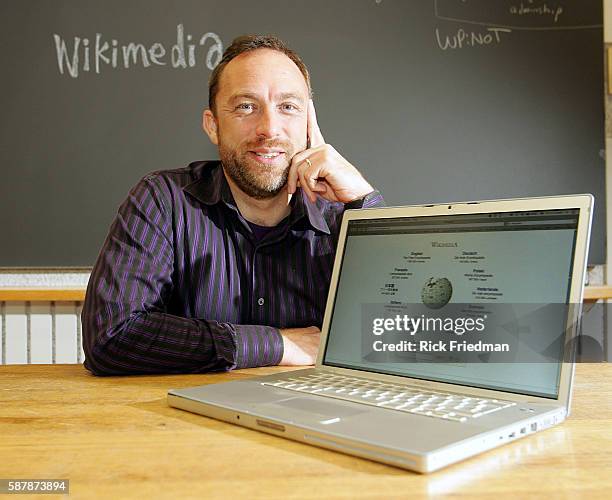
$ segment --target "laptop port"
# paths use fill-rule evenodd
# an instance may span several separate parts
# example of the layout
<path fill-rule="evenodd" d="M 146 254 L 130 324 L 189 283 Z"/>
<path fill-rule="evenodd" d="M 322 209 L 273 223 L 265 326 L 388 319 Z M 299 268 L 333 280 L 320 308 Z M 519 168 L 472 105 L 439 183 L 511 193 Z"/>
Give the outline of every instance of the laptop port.
<path fill-rule="evenodd" d="M 537 431 L 538 425 L 537 423 L 532 423 L 530 427 L 530 430 L 533 432 Z"/>
<path fill-rule="evenodd" d="M 258 419 L 256 421 L 257 425 L 274 430 L 278 431 L 283 432 L 285 431 L 285 427 L 282 425 Z"/>

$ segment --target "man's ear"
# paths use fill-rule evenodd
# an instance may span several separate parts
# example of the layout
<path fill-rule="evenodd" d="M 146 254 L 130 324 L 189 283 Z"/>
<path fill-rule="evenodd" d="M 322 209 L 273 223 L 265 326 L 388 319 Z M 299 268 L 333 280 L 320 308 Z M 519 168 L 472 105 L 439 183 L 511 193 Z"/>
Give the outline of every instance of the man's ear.
<path fill-rule="evenodd" d="M 218 130 L 216 118 L 210 109 L 205 109 L 203 113 L 203 117 L 202 124 L 203 129 L 206 133 L 213 144 L 218 145 Z"/>

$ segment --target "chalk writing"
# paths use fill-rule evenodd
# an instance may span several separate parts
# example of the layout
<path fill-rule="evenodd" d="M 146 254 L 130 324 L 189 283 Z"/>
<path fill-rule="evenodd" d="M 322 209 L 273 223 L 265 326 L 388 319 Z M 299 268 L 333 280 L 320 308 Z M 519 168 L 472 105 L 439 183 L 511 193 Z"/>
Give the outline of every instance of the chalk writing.
<path fill-rule="evenodd" d="M 168 66 L 177 69 L 192 68 L 196 66 L 200 54 L 208 44 L 208 49 L 205 54 L 205 63 L 208 69 L 213 70 L 221 59 L 223 51 L 222 42 L 217 34 L 210 32 L 203 34 L 196 43 L 191 34 L 185 35 L 183 24 L 179 24 L 176 29 L 177 35 L 176 42 L 169 51 L 162 43 L 156 42 L 147 47 L 145 44 L 131 42 L 121 45 L 117 39 L 106 41 L 101 33 L 96 33 L 94 40 L 90 42 L 89 38 L 73 37 L 72 47 L 58 34 L 53 34 L 59 73 L 63 75 L 67 72 L 72 78 L 78 78 L 80 71 L 100 74 L 103 67 L 128 69 L 137 67 Z"/>
<path fill-rule="evenodd" d="M 563 7 L 559 5 L 551 6 L 546 2 L 535 2 L 535 0 L 527 0 L 527 2 L 522 1 L 517 5 L 511 5 L 509 9 L 510 14 L 520 16 L 533 16 L 552 17 L 554 23 L 558 22 L 560 17 L 563 12 Z"/>
<path fill-rule="evenodd" d="M 435 19 L 485 27 L 494 26 L 498 28 L 506 28 L 518 31 L 523 30 L 550 31 L 584 29 L 602 28 L 601 9 L 594 8 L 591 2 L 582 2 L 576 1 L 566 4 L 563 0 L 432 0 Z"/>
<path fill-rule="evenodd" d="M 490 27 L 480 31 L 466 30 L 461 28 L 449 35 L 441 35 L 439 28 L 435 29 L 436 40 L 440 49 L 444 51 L 450 49 L 459 49 L 482 46 L 495 45 L 501 43 L 503 38 L 502 34 L 507 33 L 511 33 L 512 30 L 507 28 Z"/>

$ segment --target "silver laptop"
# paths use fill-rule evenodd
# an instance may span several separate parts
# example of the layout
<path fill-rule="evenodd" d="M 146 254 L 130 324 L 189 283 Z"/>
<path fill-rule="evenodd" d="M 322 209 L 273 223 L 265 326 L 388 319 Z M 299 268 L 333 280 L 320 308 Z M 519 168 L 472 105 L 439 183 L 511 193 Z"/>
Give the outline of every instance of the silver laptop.
<path fill-rule="evenodd" d="M 578 328 L 582 298 L 593 204 L 592 195 L 579 195 L 346 211 L 343 219 L 321 334 L 321 343 L 315 367 L 244 380 L 168 391 L 168 405 L 275 435 L 420 472 L 430 472 L 562 422 L 569 415 L 574 364 L 572 347 Z"/>

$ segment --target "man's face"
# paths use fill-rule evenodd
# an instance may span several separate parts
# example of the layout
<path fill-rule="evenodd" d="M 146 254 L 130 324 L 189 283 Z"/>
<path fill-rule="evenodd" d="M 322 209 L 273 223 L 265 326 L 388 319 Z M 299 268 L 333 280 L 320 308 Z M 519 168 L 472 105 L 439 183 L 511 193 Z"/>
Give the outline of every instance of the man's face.
<path fill-rule="evenodd" d="M 293 61 L 280 52 L 269 49 L 258 49 L 242 54 L 229 62 L 221 74 L 216 101 L 216 117 L 207 109 L 204 115 L 204 128 L 213 143 L 218 145 L 221 160 L 227 174 L 243 192 L 256 199 L 270 198 L 279 193 L 286 183 L 289 168 L 293 155 L 307 148 L 307 110 L 309 95 L 304 77 Z"/>

